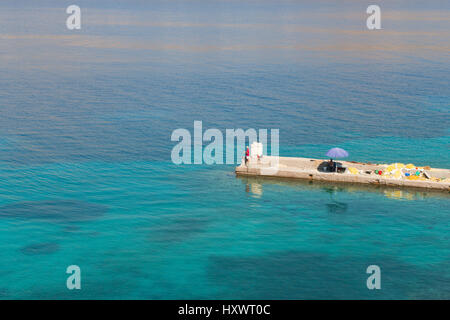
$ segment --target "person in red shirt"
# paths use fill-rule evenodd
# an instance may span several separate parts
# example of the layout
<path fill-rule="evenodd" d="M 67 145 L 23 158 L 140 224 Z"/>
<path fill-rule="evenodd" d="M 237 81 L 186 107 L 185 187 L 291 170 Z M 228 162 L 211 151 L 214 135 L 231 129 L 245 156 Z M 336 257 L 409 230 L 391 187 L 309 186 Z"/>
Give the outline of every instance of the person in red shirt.
<path fill-rule="evenodd" d="M 245 160 L 245 164 L 247 165 L 249 158 L 249 148 L 247 145 L 246 149 Z"/>

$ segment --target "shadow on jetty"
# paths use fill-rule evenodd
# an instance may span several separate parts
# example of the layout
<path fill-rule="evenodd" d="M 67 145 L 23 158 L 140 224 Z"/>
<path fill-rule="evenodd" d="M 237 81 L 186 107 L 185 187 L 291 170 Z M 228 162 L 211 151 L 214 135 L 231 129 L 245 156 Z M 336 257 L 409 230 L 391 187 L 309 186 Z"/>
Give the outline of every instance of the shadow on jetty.
<path fill-rule="evenodd" d="M 324 161 L 322 162 L 321 162 L 317 168 L 318 171 L 321 172 L 328 172 L 328 166 L 329 162 L 328 161 Z M 334 161 L 334 163 L 335 163 L 337 167 L 342 167 L 342 163 L 340 162 Z"/>
<path fill-rule="evenodd" d="M 429 198 L 435 198 L 450 199 L 450 193 L 447 191 L 428 189 L 427 190 L 411 188 L 402 188 L 384 185 L 360 184 L 350 184 L 350 183 L 295 179 L 290 178 L 270 177 L 236 176 L 245 186 L 246 192 L 252 193 L 254 197 L 260 197 L 263 193 L 263 186 L 268 184 L 275 185 L 287 186 L 301 190 L 321 190 L 329 193 L 332 195 L 337 192 L 367 192 L 384 194 L 388 198 L 402 200 L 419 200 Z M 345 206 L 340 206 L 337 204 L 329 210 L 338 212 L 346 210 Z"/>

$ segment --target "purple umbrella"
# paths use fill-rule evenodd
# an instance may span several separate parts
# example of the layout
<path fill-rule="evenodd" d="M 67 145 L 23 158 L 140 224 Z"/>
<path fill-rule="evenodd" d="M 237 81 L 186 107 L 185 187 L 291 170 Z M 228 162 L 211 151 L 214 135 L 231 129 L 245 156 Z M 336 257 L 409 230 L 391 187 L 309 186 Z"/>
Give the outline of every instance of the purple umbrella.
<path fill-rule="evenodd" d="M 332 148 L 326 153 L 326 157 L 327 156 L 331 158 L 341 158 L 348 157 L 348 152 L 343 149 L 339 148 Z"/>

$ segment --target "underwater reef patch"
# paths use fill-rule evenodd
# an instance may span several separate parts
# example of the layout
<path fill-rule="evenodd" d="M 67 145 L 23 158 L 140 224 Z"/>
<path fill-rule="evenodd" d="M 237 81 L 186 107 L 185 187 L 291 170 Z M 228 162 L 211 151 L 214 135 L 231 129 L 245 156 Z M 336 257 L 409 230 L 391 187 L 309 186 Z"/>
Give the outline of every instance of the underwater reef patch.
<path fill-rule="evenodd" d="M 41 220 L 56 223 L 66 223 L 88 221 L 97 219 L 105 214 L 107 210 L 107 207 L 103 205 L 76 200 L 47 200 L 45 201 L 26 201 L 10 204 L 0 207 L 0 218 L 7 218 L 26 219 Z"/>
<path fill-rule="evenodd" d="M 28 245 L 19 250 L 23 253 L 27 255 L 33 255 L 50 254 L 55 252 L 59 250 L 59 246 L 57 243 L 51 242 L 47 242 L 49 243 L 39 243 Z"/>
<path fill-rule="evenodd" d="M 152 241 L 161 242 L 178 242 L 183 241 L 196 235 L 204 232 L 209 224 L 209 220 L 202 218 L 177 218 L 164 223 L 163 225 L 158 225 L 151 228 L 151 232 L 150 237 Z"/>

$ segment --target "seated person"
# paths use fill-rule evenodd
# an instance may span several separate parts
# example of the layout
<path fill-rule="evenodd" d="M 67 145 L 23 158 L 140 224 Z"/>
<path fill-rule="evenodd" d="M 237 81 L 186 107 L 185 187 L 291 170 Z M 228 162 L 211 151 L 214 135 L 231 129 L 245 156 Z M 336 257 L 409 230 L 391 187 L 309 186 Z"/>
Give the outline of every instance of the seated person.
<path fill-rule="evenodd" d="M 330 159 L 327 166 L 327 170 L 330 172 L 335 172 L 336 170 L 336 163 L 332 161 L 334 160 Z"/>

